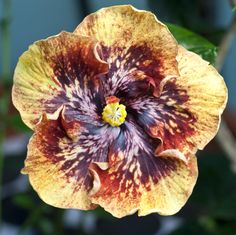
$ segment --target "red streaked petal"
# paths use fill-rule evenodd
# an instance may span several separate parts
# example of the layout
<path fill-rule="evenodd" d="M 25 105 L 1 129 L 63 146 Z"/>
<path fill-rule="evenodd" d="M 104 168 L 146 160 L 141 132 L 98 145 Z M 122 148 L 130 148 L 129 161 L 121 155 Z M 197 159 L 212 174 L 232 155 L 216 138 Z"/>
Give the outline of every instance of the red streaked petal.
<path fill-rule="evenodd" d="M 114 95 L 123 98 L 130 98 L 135 97 L 141 94 L 145 94 L 149 88 L 157 89 L 158 91 L 161 82 L 165 77 L 162 72 L 162 63 L 161 58 L 157 58 L 157 55 L 145 44 L 140 45 L 133 45 L 127 48 L 126 46 L 118 48 L 116 45 L 109 47 L 103 46 L 102 55 L 103 60 L 109 64 L 109 72 L 101 76 L 104 86 L 107 97 Z"/>
<path fill-rule="evenodd" d="M 195 117 L 191 112 L 186 104 L 189 98 L 187 91 L 181 87 L 176 85 L 175 79 L 170 79 L 165 85 L 161 94 L 158 98 L 151 96 L 144 96 L 130 101 L 128 106 L 133 114 L 137 117 L 137 121 L 152 137 L 159 138 L 162 142 L 162 146 L 159 145 L 158 152 L 168 149 L 176 149 L 187 154 L 193 151 L 194 152 L 196 148 L 193 142 L 188 141 L 188 137 L 195 134 L 194 125 L 197 121 Z"/>
<path fill-rule="evenodd" d="M 102 73 L 106 73 L 108 69 L 108 65 L 98 57 L 99 46 L 96 41 L 87 37 L 80 36 L 65 32 L 63 32 L 58 35 L 47 39 L 35 42 L 20 58 L 15 70 L 14 76 L 13 101 L 16 107 L 20 112 L 23 120 L 29 127 L 33 128 L 38 121 L 43 112 L 50 114 L 50 118 L 55 119 L 58 117 L 58 112 L 54 113 L 63 105 L 68 104 L 72 107 L 76 108 L 82 113 L 91 113 L 90 111 L 95 109 L 96 104 L 101 103 L 101 91 L 100 82 L 97 76 Z"/>
<path fill-rule="evenodd" d="M 227 90 L 223 80 L 216 70 L 199 56 L 180 47 L 178 59 L 179 63 L 180 77 L 171 79 L 166 82 L 159 97 L 154 97 L 149 95 L 130 100 L 126 104 L 131 113 L 136 117 L 139 124 L 153 137 L 159 138 L 162 142 L 162 146 L 157 149 L 157 153 L 167 149 L 177 149 L 186 154 L 191 153 L 195 153 L 198 149 L 202 149 L 215 135 L 219 126 L 220 116 L 225 106 L 227 98 Z"/>
<path fill-rule="evenodd" d="M 100 104 L 94 109 L 94 111 L 92 105 L 91 107 L 87 112 L 87 113 L 78 111 L 78 108 L 74 108 L 68 105 L 64 106 L 62 110 L 62 120 L 61 118 L 62 125 L 68 136 L 74 140 L 75 141 L 77 141 L 80 137 L 81 130 L 82 126 L 86 125 L 89 126 L 99 128 L 103 127 L 105 125 L 101 118 L 98 114 L 97 111 L 97 107 L 98 107 L 102 104 Z"/>
<path fill-rule="evenodd" d="M 150 12 L 138 10 L 128 4 L 121 6 L 115 6 L 104 8 L 86 17 L 80 25 L 76 28 L 75 33 L 79 35 L 83 35 L 96 38 L 103 46 L 102 57 L 109 65 L 110 70 L 109 75 L 105 76 L 104 82 L 108 96 L 115 95 L 120 91 L 127 90 L 127 83 L 145 79 L 147 83 L 151 82 L 154 87 L 154 94 L 158 96 L 161 89 L 160 83 L 163 79 L 178 76 L 178 72 L 176 60 L 177 52 L 177 43 L 166 26 L 156 19 L 156 17 Z"/>
<path fill-rule="evenodd" d="M 96 207 L 91 202 L 88 196 L 90 191 L 94 191 L 96 187 L 94 175 L 89 169 L 91 164 L 95 164 L 104 170 L 108 160 L 109 143 L 118 133 L 119 129 L 113 130 L 107 125 L 97 126 L 91 124 L 80 122 L 77 130 L 78 139 L 71 139 L 68 135 L 68 131 L 65 122 L 62 111 L 57 120 L 49 120 L 45 114 L 42 119 L 35 129 L 35 133 L 32 138 L 28 146 L 28 153 L 24 168 L 22 172 L 29 175 L 30 182 L 34 189 L 45 202 L 51 205 L 62 208 L 76 208 L 86 210 Z"/>
<path fill-rule="evenodd" d="M 61 128 L 59 120 L 48 120 L 44 114 L 42 121 L 35 127 L 35 133 L 31 139 L 28 148 L 28 153 L 22 173 L 29 175 L 29 179 L 32 186 L 39 195 L 43 201 L 51 205 L 62 208 L 92 209 L 96 207 L 87 196 L 93 185 L 93 178 L 89 172 L 88 169 L 91 159 L 86 157 L 81 153 L 83 152 L 82 147 L 72 142 L 67 136 L 63 129 Z"/>
<path fill-rule="evenodd" d="M 178 157 L 182 154 L 174 150 L 161 156 L 155 156 L 154 153 L 156 146 L 156 142 L 146 135 L 141 129 L 131 122 L 126 122 L 125 127 L 115 141 L 110 154 L 109 168 L 104 170 L 97 168 L 93 168 L 100 180 L 100 188 L 91 194 L 91 200 L 95 203 L 101 205 L 106 210 L 117 217 L 122 217 L 134 213 L 138 210 L 140 216 L 155 212 L 165 215 L 170 215 L 176 213 L 185 203 L 191 193 L 197 178 L 197 164 L 194 156 L 189 157 L 189 161 L 183 161 L 184 157 Z"/>
<path fill-rule="evenodd" d="M 186 90 L 188 94 L 189 98 L 186 104 L 190 111 L 197 121 L 195 123 L 193 127 L 195 130 L 195 135 L 189 137 L 187 141 L 194 143 L 199 149 L 203 149 L 206 145 L 216 134 L 219 128 L 220 121 L 222 113 L 226 105 L 228 96 L 227 88 L 223 78 L 214 67 L 210 65 L 207 61 L 203 60 L 200 56 L 192 52 L 188 51 L 179 45 L 179 49 L 177 58 L 178 62 L 178 66 L 180 73 L 180 77 L 176 79 L 176 84 Z"/>

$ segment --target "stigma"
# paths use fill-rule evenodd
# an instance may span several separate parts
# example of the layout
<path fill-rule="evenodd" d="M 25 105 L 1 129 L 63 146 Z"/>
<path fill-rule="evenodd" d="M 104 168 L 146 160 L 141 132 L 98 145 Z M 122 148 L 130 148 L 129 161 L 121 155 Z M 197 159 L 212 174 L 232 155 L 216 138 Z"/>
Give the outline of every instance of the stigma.
<path fill-rule="evenodd" d="M 114 96 L 111 96 L 106 98 L 106 105 L 103 110 L 102 115 L 102 119 L 109 124 L 114 127 L 116 126 L 117 127 L 124 123 L 127 115 L 126 109 L 125 105 L 121 104 L 119 104 L 120 99 Z"/>

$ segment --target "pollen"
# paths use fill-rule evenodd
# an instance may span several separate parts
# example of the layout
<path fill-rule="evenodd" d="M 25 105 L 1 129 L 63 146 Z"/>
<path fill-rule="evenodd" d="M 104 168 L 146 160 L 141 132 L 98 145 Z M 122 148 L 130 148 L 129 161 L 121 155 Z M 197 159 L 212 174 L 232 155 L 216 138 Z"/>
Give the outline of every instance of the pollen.
<path fill-rule="evenodd" d="M 106 99 L 107 103 L 103 110 L 102 115 L 102 119 L 109 124 L 114 127 L 116 126 L 117 127 L 124 123 L 127 115 L 126 109 L 125 105 L 121 104 L 119 104 L 119 99 L 116 97 L 109 97 Z"/>

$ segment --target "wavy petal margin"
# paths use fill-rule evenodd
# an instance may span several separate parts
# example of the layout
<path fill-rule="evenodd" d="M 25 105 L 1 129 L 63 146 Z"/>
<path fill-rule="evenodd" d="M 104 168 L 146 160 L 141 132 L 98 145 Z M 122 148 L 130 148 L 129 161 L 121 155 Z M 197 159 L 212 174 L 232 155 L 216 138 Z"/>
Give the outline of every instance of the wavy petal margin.
<path fill-rule="evenodd" d="M 182 47 L 179 47 L 179 52 L 178 57 L 180 77 L 168 80 L 165 84 L 159 97 L 145 96 L 129 101 L 128 107 L 135 113 L 138 123 L 142 125 L 152 137 L 160 138 L 162 142 L 162 147 L 159 147 L 157 151 L 160 152 L 167 149 L 177 149 L 185 154 L 196 153 L 197 149 L 203 149 L 208 142 L 215 136 L 218 130 L 220 122 L 220 117 L 225 107 L 227 100 L 227 89 L 223 79 L 213 66 L 199 56 L 193 53 L 188 51 Z"/>
<path fill-rule="evenodd" d="M 178 66 L 180 73 L 180 77 L 176 81 L 177 85 L 181 87 L 187 91 L 189 98 L 185 105 L 186 105 L 196 120 L 196 122 L 193 127 L 195 131 L 195 135 L 187 137 L 187 141 L 194 143 L 198 149 L 203 149 L 206 145 L 216 134 L 219 128 L 221 117 L 226 105 L 228 97 L 228 93 L 226 85 L 223 78 L 214 67 L 210 65 L 207 61 L 203 60 L 200 56 L 194 53 L 187 50 L 180 45 L 177 59 L 179 64 Z"/>
<path fill-rule="evenodd" d="M 45 40 L 38 41 L 30 46 L 29 50 L 24 53 L 20 58 L 15 70 L 14 77 L 14 84 L 12 94 L 14 104 L 21 114 L 23 121 L 32 129 L 44 112 L 50 115 L 51 119 L 57 119 L 59 111 L 61 105 L 69 104 L 72 108 L 76 108 L 84 114 L 91 114 L 90 111 L 96 109 L 96 101 L 99 95 L 100 89 L 99 81 L 95 76 L 107 72 L 108 68 L 107 64 L 99 58 L 98 53 L 99 48 L 96 41 L 87 37 L 80 36 L 62 31 L 59 35 L 51 37 Z M 93 113 L 92 115 L 97 115 Z"/>
<path fill-rule="evenodd" d="M 86 17 L 76 29 L 74 33 L 94 38 L 100 42 L 103 46 L 103 59 L 109 63 L 109 68 L 110 68 L 106 83 L 108 84 L 110 92 L 113 92 L 114 87 L 119 85 L 123 89 L 124 83 L 129 79 L 132 81 L 136 76 L 140 79 L 148 78 L 152 80 L 155 87 L 154 94 L 158 95 L 161 89 L 160 83 L 163 79 L 178 76 L 178 71 L 176 58 L 178 49 L 176 40 L 173 37 L 166 26 L 159 21 L 157 19 L 151 12 L 139 10 L 129 5 L 120 5 L 101 9 L 98 11 Z M 129 75 L 127 79 L 127 74 Z M 112 95 L 116 94 L 108 94 Z"/>
<path fill-rule="evenodd" d="M 197 179 L 198 171 L 195 154 L 198 149 L 202 149 L 215 135 L 219 127 L 220 117 L 225 107 L 227 99 L 227 89 L 222 78 L 214 68 L 195 54 L 178 45 L 166 26 L 159 22 L 152 13 L 138 10 L 128 5 L 104 8 L 86 17 L 73 33 L 63 33 L 35 43 L 21 57 L 17 65 L 14 76 L 13 101 L 16 107 L 20 112 L 25 123 L 35 131 L 28 146 L 28 153 L 23 173 L 28 174 L 31 184 L 45 202 L 54 206 L 64 208 L 93 209 L 98 204 L 115 216 L 121 217 L 137 212 L 141 216 L 156 212 L 163 215 L 171 215 L 179 211 L 190 196 Z M 128 115 L 125 122 L 120 126 L 114 128 L 103 122 L 100 116 L 105 103 L 105 97 L 115 95 L 126 105 Z"/>
<path fill-rule="evenodd" d="M 110 155 L 111 161 L 108 169 L 103 170 L 98 167 L 94 169 L 95 179 L 99 179 L 100 188 L 90 196 L 93 203 L 98 204 L 114 216 L 119 218 L 128 215 L 132 214 L 138 211 L 139 216 L 143 216 L 152 213 L 156 212 L 163 215 L 171 215 L 179 211 L 186 202 L 188 198 L 191 194 L 198 175 L 197 164 L 195 156 L 189 156 L 188 161 L 182 160 L 186 158 L 179 152 L 174 150 L 158 156 L 154 156 L 155 145 L 145 133 L 138 129 L 131 123 L 126 123 L 126 128 L 120 134 L 112 148 Z"/>
<path fill-rule="evenodd" d="M 61 125 L 59 120 L 48 120 L 45 114 L 38 125 L 36 126 L 34 135 L 32 136 L 28 146 L 28 153 L 25 162 L 25 166 L 22 170 L 22 173 L 29 175 L 29 179 L 32 186 L 39 195 L 42 200 L 53 206 L 63 208 L 76 208 L 85 210 L 92 209 L 96 207 L 88 197 L 88 193 L 91 189 L 93 184 L 93 178 L 88 171 L 88 167 L 90 163 L 91 159 L 79 155 L 83 150 L 77 143 L 73 143 L 70 138 L 68 138 L 64 130 L 60 127 Z"/>
<path fill-rule="evenodd" d="M 25 166 L 21 172 L 29 175 L 29 179 L 32 186 L 39 195 L 42 200 L 53 206 L 63 208 L 75 208 L 85 210 L 93 209 L 97 206 L 92 203 L 89 194 L 94 191 L 98 190 L 100 184 L 98 182 L 91 166 L 95 165 L 103 169 L 107 169 L 108 155 L 110 142 L 115 139 L 119 133 L 119 128 L 114 129 L 108 125 L 104 124 L 99 126 L 77 121 L 69 121 L 64 119 L 67 115 L 65 109 L 63 108 L 57 120 L 52 120 L 48 119 L 45 113 L 35 128 L 35 132 L 30 141 L 28 147 L 28 153 L 25 162 Z M 75 130 L 77 133 L 77 138 L 74 138 Z"/>

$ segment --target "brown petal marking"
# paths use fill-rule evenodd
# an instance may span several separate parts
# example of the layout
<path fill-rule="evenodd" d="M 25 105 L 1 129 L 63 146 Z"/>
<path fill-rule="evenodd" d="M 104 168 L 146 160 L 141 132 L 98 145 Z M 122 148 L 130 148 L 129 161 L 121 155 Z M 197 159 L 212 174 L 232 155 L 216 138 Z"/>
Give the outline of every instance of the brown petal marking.
<path fill-rule="evenodd" d="M 30 183 L 42 199 L 47 203 L 54 206 L 62 208 L 68 208 L 91 209 L 95 208 L 88 197 L 88 193 L 92 186 L 92 178 L 87 169 L 89 164 L 90 159 L 86 159 L 78 156 L 78 153 L 82 151 L 81 147 L 75 144 L 69 139 L 61 128 L 58 120 L 47 120 L 46 115 L 43 118 L 37 126 L 28 146 L 28 153 L 22 173 L 29 174 Z M 76 162 L 80 168 L 75 169 Z"/>
<path fill-rule="evenodd" d="M 127 48 L 126 47 L 120 48 L 115 46 L 109 47 L 103 46 L 101 58 L 109 64 L 109 72 L 101 76 L 107 97 L 114 95 L 126 99 L 139 96 L 147 93 L 148 89 L 152 88 L 152 90 L 159 89 L 161 81 L 165 78 L 161 71 L 162 69 L 162 58 L 156 58 L 156 57 L 148 46 L 144 44 L 140 45 L 134 46 Z"/>
<path fill-rule="evenodd" d="M 58 113 L 54 113 L 63 105 L 68 104 L 73 108 L 77 108 L 86 113 L 90 110 L 94 111 L 101 96 L 100 82 L 97 77 L 100 74 L 106 73 L 108 69 L 108 65 L 98 57 L 98 52 L 99 48 L 95 40 L 85 37 L 76 35 L 69 33 L 63 32 L 58 35 L 45 40 L 39 41 L 30 46 L 29 50 L 24 53 L 20 58 L 14 74 L 13 101 L 16 107 L 20 112 L 24 121 L 29 127 L 33 128 L 38 121 L 43 112 L 50 114 L 50 119 L 57 119 Z"/>
<path fill-rule="evenodd" d="M 63 32 L 60 38 L 57 36 L 53 37 L 54 41 L 51 37 L 45 41 L 40 41 L 36 43 L 41 49 L 47 61 L 53 69 L 55 77 L 54 77 L 59 83 L 62 87 L 74 85 L 77 80 L 82 89 L 88 87 L 86 86 L 92 85 L 99 86 L 99 82 L 97 78 L 98 75 L 108 72 L 108 64 L 100 59 L 98 54 L 99 46 L 97 42 L 93 39 L 87 37 L 77 36 L 73 34 L 69 33 Z M 52 51 L 52 47 L 59 48 L 59 50 Z M 68 36 L 71 41 L 68 42 Z M 96 91 L 97 87 L 94 88 Z"/>
<path fill-rule="evenodd" d="M 164 86 L 160 97 L 156 98 L 150 96 L 146 96 L 129 101 L 128 107 L 128 111 L 137 117 L 138 122 L 144 127 L 151 136 L 162 139 L 162 146 L 157 149 L 157 153 L 169 149 L 177 149 L 186 154 L 190 153 L 194 153 L 199 149 L 203 149 L 206 144 L 215 136 L 219 126 L 220 116 L 225 106 L 227 99 L 227 90 L 223 80 L 216 70 L 199 56 L 180 47 L 178 57 L 180 74 L 181 76 L 175 79 L 170 79 Z"/>
<path fill-rule="evenodd" d="M 176 79 L 171 79 L 166 83 L 160 96 L 161 97 L 156 98 L 152 96 L 146 96 L 130 101 L 128 106 L 132 114 L 137 117 L 138 123 L 153 137 L 158 138 L 162 141 L 162 145 L 158 147 L 158 153 L 167 149 L 177 149 L 186 154 L 187 154 L 195 147 L 193 143 L 189 142 L 187 138 L 195 133 L 194 125 L 196 121 L 195 117 L 190 111 L 186 103 L 189 98 L 187 91 L 179 86 L 176 85 Z"/>
<path fill-rule="evenodd" d="M 228 96 L 227 88 L 224 81 L 223 77 L 217 72 L 217 70 L 206 61 L 196 54 L 188 51 L 184 47 L 179 46 L 179 50 L 177 59 L 179 64 L 178 66 L 180 73 L 180 77 L 177 78 L 176 81 L 177 86 L 181 87 L 187 91 L 189 98 L 185 105 L 189 110 L 194 118 L 195 116 L 196 121 L 192 127 L 195 130 L 194 135 L 190 135 L 187 137 L 187 141 L 192 143 L 199 149 L 203 149 L 206 145 L 216 134 L 219 128 L 220 123 L 221 115 L 226 105 Z"/>
<path fill-rule="evenodd" d="M 91 106 L 89 110 L 86 112 L 81 112 L 79 108 L 72 108 L 71 106 L 67 105 L 63 107 L 62 112 L 62 117 L 63 117 L 61 121 L 63 127 L 69 137 L 75 141 L 79 140 L 81 129 L 81 125 L 85 125 L 83 124 L 89 125 L 89 124 L 97 127 L 98 128 L 104 126 L 104 123 L 100 116 L 97 113 L 97 106 L 93 111 L 93 106 Z"/>
<path fill-rule="evenodd" d="M 110 66 L 117 65 L 122 65 L 125 61 L 118 59 L 127 56 L 133 57 L 135 62 L 138 63 L 139 56 L 143 54 L 143 61 L 138 65 L 133 66 L 137 71 L 133 71 L 133 74 L 138 77 L 142 77 L 144 74 L 148 75 L 149 73 L 153 75 L 151 78 L 153 79 L 155 84 L 154 95 L 158 95 L 161 89 L 160 85 L 160 79 L 174 77 L 178 76 L 178 72 L 176 60 L 177 52 L 177 43 L 165 25 L 158 21 L 154 15 L 150 12 L 138 10 L 131 6 L 127 5 L 121 6 L 114 6 L 102 9 L 86 17 L 80 25 L 76 28 L 75 33 L 79 35 L 83 35 L 96 38 L 100 42 L 102 43 L 108 52 L 110 50 L 108 62 Z M 126 76 L 123 82 L 129 78 L 119 68 L 118 73 L 122 72 L 123 73 L 122 77 Z M 117 75 L 113 77 L 117 80 Z M 127 53 L 130 49 L 131 53 Z M 115 94 L 107 94 L 111 96 Z"/>
<path fill-rule="evenodd" d="M 66 208 L 91 209 L 95 207 L 88 197 L 89 192 L 93 190 L 94 180 L 89 170 L 90 163 L 97 163 L 103 165 L 107 162 L 107 156 L 109 141 L 110 138 L 107 139 L 107 133 L 113 133 L 104 126 L 100 128 L 87 123 L 80 123 L 80 127 L 78 135 L 79 137 L 76 142 L 69 138 L 62 125 L 63 116 L 60 115 L 58 120 L 48 120 L 45 114 L 41 121 L 36 127 L 35 132 L 28 146 L 28 155 L 25 163 L 25 167 L 22 172 L 29 175 L 30 183 L 44 201 L 49 204 L 57 207 Z"/>
<path fill-rule="evenodd" d="M 102 206 L 106 210 L 117 217 L 122 217 L 134 213 L 138 210 L 140 216 L 155 212 L 166 215 L 170 215 L 176 213 L 185 203 L 191 193 L 197 177 L 197 164 L 194 156 L 189 157 L 189 162 L 182 161 L 174 151 L 168 155 L 158 157 L 154 155 L 155 147 L 155 141 L 146 135 L 141 129 L 131 122 L 125 122 L 126 128 L 119 136 L 112 147 L 113 155 L 109 157 L 113 160 L 113 164 L 109 164 L 109 169 L 103 170 L 99 168 L 95 169 L 96 173 L 100 180 L 100 189 L 95 191 L 91 196 L 93 202 Z M 113 159 L 117 157 L 120 159 Z"/>

